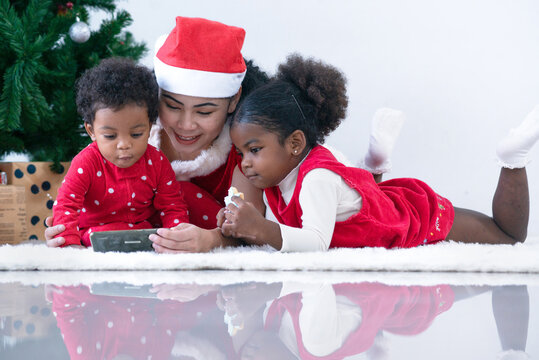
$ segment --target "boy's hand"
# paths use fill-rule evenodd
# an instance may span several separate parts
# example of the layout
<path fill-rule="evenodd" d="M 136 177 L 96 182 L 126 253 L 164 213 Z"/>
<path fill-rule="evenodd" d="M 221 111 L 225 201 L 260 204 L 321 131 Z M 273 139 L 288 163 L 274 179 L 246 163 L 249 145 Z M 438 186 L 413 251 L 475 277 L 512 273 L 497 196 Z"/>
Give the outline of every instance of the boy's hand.
<path fill-rule="evenodd" d="M 60 234 L 65 230 L 65 226 L 61 224 L 53 226 L 53 217 L 47 217 L 45 220 L 45 224 L 47 227 L 44 233 L 47 247 L 59 247 L 64 244 L 65 240 L 63 237 L 54 237 Z"/>
<path fill-rule="evenodd" d="M 220 211 L 218 215 L 218 225 L 221 228 L 223 235 L 237 238 L 252 239 L 256 239 L 258 230 L 261 228 L 262 223 L 266 220 L 256 208 L 250 203 L 235 195 L 232 199 L 237 206 L 231 203 L 225 208 Z M 220 225 L 219 220 L 222 212 L 224 220 Z"/>

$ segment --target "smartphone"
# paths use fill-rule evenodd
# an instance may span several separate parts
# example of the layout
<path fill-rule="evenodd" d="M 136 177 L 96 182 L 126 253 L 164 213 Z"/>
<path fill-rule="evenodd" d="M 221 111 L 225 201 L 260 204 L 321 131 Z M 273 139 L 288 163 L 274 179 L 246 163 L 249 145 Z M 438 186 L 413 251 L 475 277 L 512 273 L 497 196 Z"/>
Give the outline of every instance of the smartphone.
<path fill-rule="evenodd" d="M 90 235 L 90 240 L 94 251 L 99 252 L 111 252 L 109 251 L 123 252 L 154 251 L 152 245 L 153 243 L 149 240 L 148 235 L 157 233 L 157 229 L 141 229 L 137 230 L 128 230 L 114 231 L 92 232 Z"/>
<path fill-rule="evenodd" d="M 104 282 L 102 283 L 96 283 L 90 285 L 90 292 L 95 295 L 106 296 L 136 297 L 143 298 L 157 298 L 157 294 L 149 291 L 154 286 L 150 285 L 135 285 L 126 283 L 118 282 Z"/>

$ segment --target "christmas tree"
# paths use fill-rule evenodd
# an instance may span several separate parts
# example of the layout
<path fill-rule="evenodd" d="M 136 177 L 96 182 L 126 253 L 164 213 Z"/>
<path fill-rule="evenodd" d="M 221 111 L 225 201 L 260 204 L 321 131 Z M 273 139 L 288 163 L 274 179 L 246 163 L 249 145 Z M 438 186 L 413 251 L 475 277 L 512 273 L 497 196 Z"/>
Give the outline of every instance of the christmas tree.
<path fill-rule="evenodd" d="M 115 56 L 128 57 L 138 61 L 147 50 L 145 44 L 135 42 L 131 34 L 123 30 L 133 22 L 130 13 L 116 9 L 115 0 L 86 0 L 63 2 L 48 0 L 0 0 L 0 89 L 0 157 L 12 152 L 26 153 L 32 161 L 54 161 L 59 168 L 59 161 L 68 161 L 91 141 L 84 130 L 82 121 L 76 110 L 74 86 L 77 78 L 87 69 L 97 65 L 101 59 Z M 99 29 L 90 33 L 88 26 L 89 10 L 102 10 L 111 16 L 102 22 Z"/>

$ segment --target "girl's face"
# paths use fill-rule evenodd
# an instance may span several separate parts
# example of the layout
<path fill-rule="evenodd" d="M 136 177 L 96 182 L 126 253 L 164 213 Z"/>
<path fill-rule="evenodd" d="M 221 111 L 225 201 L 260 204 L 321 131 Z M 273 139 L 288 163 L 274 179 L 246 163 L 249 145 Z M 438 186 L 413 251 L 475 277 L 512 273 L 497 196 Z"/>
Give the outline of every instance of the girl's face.
<path fill-rule="evenodd" d="M 147 148 L 150 129 L 150 122 L 148 117 L 147 108 L 133 104 L 123 106 L 119 111 L 109 108 L 104 108 L 96 111 L 93 125 L 85 123 L 86 130 L 92 140 L 96 142 L 100 152 L 106 160 L 121 168 L 128 168 L 137 162 L 143 155 Z"/>
<path fill-rule="evenodd" d="M 234 123 L 229 134 L 238 152 L 242 157 L 241 167 L 243 172 L 250 182 L 256 187 L 262 189 L 278 185 L 284 179 L 288 173 L 296 167 L 300 160 L 298 156 L 294 156 L 294 149 L 288 140 L 285 140 L 284 145 L 280 143 L 277 134 L 270 132 L 261 126 L 248 123 Z"/>
<path fill-rule="evenodd" d="M 202 151 L 210 147 L 213 142 L 220 134 L 227 119 L 227 115 L 235 110 L 239 97 L 240 92 L 231 98 L 211 98 L 195 97 L 171 93 L 161 89 L 159 104 L 159 116 L 162 125 L 170 140 L 170 144 L 176 152 L 178 160 L 192 160 L 199 156 Z M 173 156 L 169 156 L 171 161 Z"/>

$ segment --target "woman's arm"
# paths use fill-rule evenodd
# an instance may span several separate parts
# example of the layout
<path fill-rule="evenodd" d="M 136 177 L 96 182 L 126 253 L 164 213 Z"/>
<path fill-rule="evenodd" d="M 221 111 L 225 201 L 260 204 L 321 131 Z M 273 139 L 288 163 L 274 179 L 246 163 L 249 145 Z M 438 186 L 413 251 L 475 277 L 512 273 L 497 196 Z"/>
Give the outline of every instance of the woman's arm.
<path fill-rule="evenodd" d="M 192 224 L 183 223 L 171 229 L 162 228 L 157 230 L 157 234 L 150 235 L 149 239 L 153 242 L 153 246 L 156 252 L 161 253 L 177 253 L 208 252 L 216 248 L 231 246 L 239 246 L 243 244 L 242 240 L 225 237 L 218 228 L 210 230 L 203 229 Z"/>

